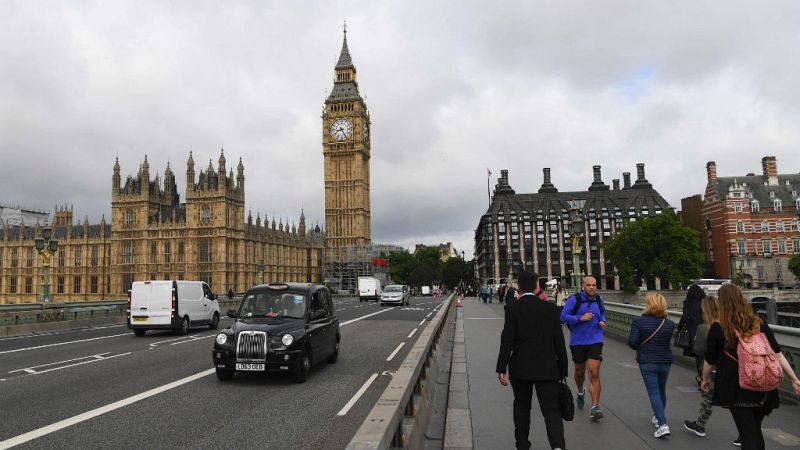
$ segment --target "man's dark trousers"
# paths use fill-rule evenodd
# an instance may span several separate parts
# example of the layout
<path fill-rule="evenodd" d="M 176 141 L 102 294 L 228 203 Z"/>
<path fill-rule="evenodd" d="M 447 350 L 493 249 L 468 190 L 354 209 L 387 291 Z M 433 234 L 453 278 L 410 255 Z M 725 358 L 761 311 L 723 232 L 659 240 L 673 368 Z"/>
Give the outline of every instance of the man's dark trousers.
<path fill-rule="evenodd" d="M 528 450 L 531 445 L 529 438 L 532 399 L 534 384 L 536 388 L 536 394 L 545 423 L 549 443 L 551 448 L 566 448 L 565 444 L 564 429 L 558 402 L 559 388 L 559 381 L 536 381 L 516 379 L 512 377 L 510 381 L 514 392 L 513 415 L 515 429 L 516 449 L 521 450 Z"/>

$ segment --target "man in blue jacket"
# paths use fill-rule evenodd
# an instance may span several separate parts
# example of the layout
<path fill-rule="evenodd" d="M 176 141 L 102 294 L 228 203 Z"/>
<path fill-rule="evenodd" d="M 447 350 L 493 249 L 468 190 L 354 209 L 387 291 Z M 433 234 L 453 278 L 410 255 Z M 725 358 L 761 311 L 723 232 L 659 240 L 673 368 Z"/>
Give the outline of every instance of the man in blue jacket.
<path fill-rule="evenodd" d="M 570 328 L 570 346 L 572 357 L 575 367 L 575 380 L 578 390 L 576 397 L 576 404 L 579 409 L 583 409 L 585 402 L 584 380 L 587 367 L 589 372 L 589 388 L 591 396 L 592 406 L 590 412 L 590 418 L 596 421 L 604 417 L 599 405 L 601 392 L 600 373 L 604 335 L 603 331 L 606 327 L 605 310 L 601 296 L 597 292 L 597 282 L 593 276 L 585 276 L 582 282 L 582 290 L 568 298 L 563 308 L 560 320 Z"/>

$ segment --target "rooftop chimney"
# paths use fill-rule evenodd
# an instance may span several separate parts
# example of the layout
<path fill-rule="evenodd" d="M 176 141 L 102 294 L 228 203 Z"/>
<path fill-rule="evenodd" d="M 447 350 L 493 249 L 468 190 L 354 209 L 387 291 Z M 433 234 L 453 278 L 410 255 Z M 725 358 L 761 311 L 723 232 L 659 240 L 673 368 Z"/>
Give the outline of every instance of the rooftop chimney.
<path fill-rule="evenodd" d="M 645 177 L 644 163 L 637 163 L 636 168 L 637 166 L 637 179 L 633 186 L 634 188 L 645 189 L 652 188 L 652 186 Z"/>
<path fill-rule="evenodd" d="M 593 171 L 594 179 L 592 183 L 588 189 L 590 191 L 594 191 L 609 190 L 609 186 L 602 182 L 601 173 L 601 167 L 602 166 L 598 165 L 593 166 Z"/>
<path fill-rule="evenodd" d="M 624 172 L 623 175 L 624 184 L 623 185 L 623 189 L 627 189 L 631 187 L 631 183 L 630 172 Z"/>
<path fill-rule="evenodd" d="M 618 179 L 614 179 L 612 180 L 613 186 L 613 190 L 615 191 L 619 191 L 620 189 L 620 180 Z"/>
<path fill-rule="evenodd" d="M 501 176 L 498 180 L 498 182 L 495 188 L 494 193 L 496 195 L 500 195 L 515 194 L 515 192 L 508 183 L 508 170 L 504 169 L 505 170 L 501 170 Z"/>
<path fill-rule="evenodd" d="M 776 159 L 774 156 L 766 156 L 762 158 L 762 163 L 763 175 L 766 180 L 770 186 L 778 186 L 778 177 Z"/>
<path fill-rule="evenodd" d="M 544 181 L 542 185 L 538 191 L 540 193 L 554 193 L 558 192 L 557 188 L 553 185 L 551 181 L 550 168 L 543 168 L 543 177 Z"/>
<path fill-rule="evenodd" d="M 706 165 L 707 173 L 707 181 L 711 184 L 716 183 L 717 179 L 717 174 L 716 165 L 715 161 L 708 161 Z"/>

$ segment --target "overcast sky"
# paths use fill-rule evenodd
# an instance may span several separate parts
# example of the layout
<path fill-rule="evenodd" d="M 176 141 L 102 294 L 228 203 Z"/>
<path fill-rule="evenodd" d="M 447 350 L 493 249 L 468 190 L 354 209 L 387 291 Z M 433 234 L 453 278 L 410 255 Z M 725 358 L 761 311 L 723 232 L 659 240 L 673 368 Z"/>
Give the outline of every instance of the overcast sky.
<path fill-rule="evenodd" d="M 553 182 L 560 191 L 585 190 L 592 182 L 592 166 L 599 163 L 606 184 L 643 162 L 650 182 L 676 208 L 681 198 L 705 191 L 705 162 L 715 159 L 720 177 L 760 172 L 762 156 L 776 155 L 779 173 L 800 172 L 800 2 L 707 1 L 426 1 L 128 1 L 2 1 L 0 8 L 0 202 L 52 211 L 55 204 L 73 204 L 76 220 L 87 215 L 93 224 L 110 212 L 112 167 L 118 155 L 123 177 L 135 175 L 146 153 L 153 177 L 170 163 L 184 199 L 186 161 L 192 149 L 198 172 L 212 159 L 215 169 L 221 146 L 231 168 L 242 158 L 246 177 L 246 206 L 254 213 L 296 222 L 303 207 L 308 221 L 324 224 L 324 200 L 321 113 L 342 44 L 342 21 L 347 21 L 349 47 L 372 118 L 372 241 L 402 245 L 451 243 L 471 257 L 474 229 L 487 207 L 487 169 L 491 169 L 493 187 L 501 169 L 509 169 L 510 183 L 517 193 L 535 192 L 542 183 L 542 167 L 551 167 Z"/>

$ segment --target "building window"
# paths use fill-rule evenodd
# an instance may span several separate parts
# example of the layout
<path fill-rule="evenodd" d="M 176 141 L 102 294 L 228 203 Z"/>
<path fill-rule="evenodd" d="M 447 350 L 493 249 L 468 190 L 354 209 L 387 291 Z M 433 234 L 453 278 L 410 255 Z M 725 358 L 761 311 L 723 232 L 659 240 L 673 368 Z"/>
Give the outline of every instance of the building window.
<path fill-rule="evenodd" d="M 18 281 L 16 276 L 11 276 L 10 281 L 9 291 L 12 295 L 17 293 L 17 285 Z"/>
<path fill-rule="evenodd" d="M 771 241 L 770 239 L 763 239 L 762 242 L 762 249 L 763 253 L 768 254 L 772 254 Z"/>
<path fill-rule="evenodd" d="M 32 278 L 31 276 L 27 276 L 26 278 L 25 276 L 25 293 L 27 294 L 31 294 L 33 293 Z"/>
<path fill-rule="evenodd" d="M 82 260 L 82 251 L 81 247 L 76 247 L 74 253 L 74 266 L 77 267 L 81 266 Z"/>
<path fill-rule="evenodd" d="M 734 203 L 734 209 L 736 213 L 741 213 L 742 211 L 742 204 L 738 202 Z M 738 197 L 738 194 L 737 195 Z"/>
<path fill-rule="evenodd" d="M 794 238 L 792 242 L 793 242 L 793 252 L 796 253 L 800 253 L 800 238 Z"/>
<path fill-rule="evenodd" d="M 179 242 L 178 247 L 178 261 L 179 263 L 183 263 L 185 258 L 185 246 L 184 242 Z"/>
<path fill-rule="evenodd" d="M 26 260 L 26 267 L 33 267 L 33 248 L 29 248 L 27 249 Z"/>
<path fill-rule="evenodd" d="M 751 211 L 752 213 L 756 213 L 760 212 L 760 205 L 758 201 L 755 200 L 751 202 Z"/>
<path fill-rule="evenodd" d="M 211 239 L 201 239 L 199 242 L 199 262 L 211 262 L 212 258 Z M 206 281 L 205 279 L 201 281 Z"/>
<path fill-rule="evenodd" d="M 171 246 L 170 242 L 165 242 L 164 245 L 164 263 L 171 263 Z"/>
<path fill-rule="evenodd" d="M 77 294 L 81 292 L 81 277 L 79 276 L 75 276 L 73 282 L 73 293 Z"/>
<path fill-rule="evenodd" d="M 798 222 L 797 220 L 793 220 L 791 223 L 791 231 L 798 231 Z"/>
<path fill-rule="evenodd" d="M 739 232 L 744 232 L 744 225 L 743 221 L 739 220 L 736 224 L 736 231 Z"/>
<path fill-rule="evenodd" d="M 134 223 L 135 217 L 133 210 L 129 209 L 125 211 L 125 219 L 124 224 L 127 225 L 131 225 Z"/>
<path fill-rule="evenodd" d="M 135 242 L 133 241 L 123 242 L 123 252 L 122 259 L 123 264 L 133 264 L 135 261 Z"/>
<path fill-rule="evenodd" d="M 14 247 L 11 251 L 11 262 L 10 267 L 14 268 L 18 267 L 18 249 Z"/>
<path fill-rule="evenodd" d="M 93 266 L 97 266 L 98 264 L 99 254 L 99 250 L 98 246 L 95 245 L 91 247 L 91 265 Z"/>
<path fill-rule="evenodd" d="M 764 232 L 768 232 L 769 230 L 769 226 L 767 221 L 762 221 L 761 224 L 761 231 Z"/>
<path fill-rule="evenodd" d="M 123 274 L 122 281 L 123 289 L 123 293 L 127 293 L 131 290 L 132 286 L 133 278 L 133 274 L 127 273 Z"/>
<path fill-rule="evenodd" d="M 209 206 L 203 206 L 201 210 L 200 217 L 200 221 L 203 222 L 209 222 L 211 219 L 211 210 Z"/>
<path fill-rule="evenodd" d="M 57 279 L 57 288 L 56 292 L 59 294 L 64 294 L 65 292 L 65 277 L 63 276 L 58 276 Z"/>
<path fill-rule="evenodd" d="M 63 247 L 58 250 L 58 266 L 60 267 L 64 267 L 65 265 L 65 250 Z"/>
<path fill-rule="evenodd" d="M 781 232 L 785 231 L 784 230 L 784 224 L 782 220 L 778 220 L 776 223 L 776 231 Z"/>
<path fill-rule="evenodd" d="M 151 264 L 156 264 L 157 262 L 157 242 L 152 242 L 150 251 L 151 255 Z"/>
<path fill-rule="evenodd" d="M 93 295 L 94 294 L 98 293 L 98 277 L 96 276 L 91 276 L 90 279 L 90 291 Z"/>
<path fill-rule="evenodd" d="M 746 243 L 743 241 L 739 241 L 737 242 L 738 248 L 738 253 L 739 255 L 743 255 L 746 254 Z"/>
<path fill-rule="evenodd" d="M 777 244 L 778 242 L 778 253 L 782 254 L 786 253 L 786 247 L 785 240 L 783 239 L 778 239 Z"/>
<path fill-rule="evenodd" d="M 774 211 L 779 212 L 783 211 L 782 210 L 782 201 L 778 199 L 776 199 L 773 203 Z"/>

